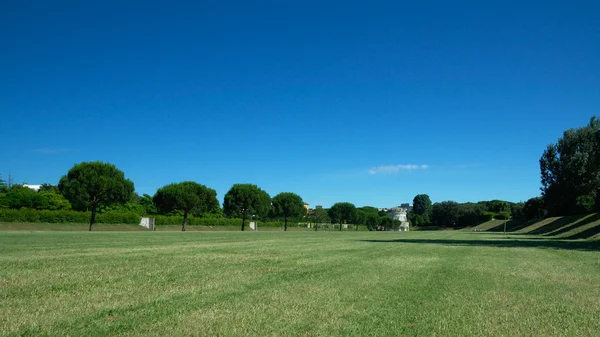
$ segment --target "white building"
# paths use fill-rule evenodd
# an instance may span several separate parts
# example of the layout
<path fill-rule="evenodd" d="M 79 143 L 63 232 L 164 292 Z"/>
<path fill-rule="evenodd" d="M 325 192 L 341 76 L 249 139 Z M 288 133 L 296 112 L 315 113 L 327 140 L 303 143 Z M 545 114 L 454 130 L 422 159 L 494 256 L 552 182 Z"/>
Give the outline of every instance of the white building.
<path fill-rule="evenodd" d="M 24 184 L 21 186 L 29 188 L 37 192 L 40 190 L 41 186 L 42 185 L 36 185 Z"/>

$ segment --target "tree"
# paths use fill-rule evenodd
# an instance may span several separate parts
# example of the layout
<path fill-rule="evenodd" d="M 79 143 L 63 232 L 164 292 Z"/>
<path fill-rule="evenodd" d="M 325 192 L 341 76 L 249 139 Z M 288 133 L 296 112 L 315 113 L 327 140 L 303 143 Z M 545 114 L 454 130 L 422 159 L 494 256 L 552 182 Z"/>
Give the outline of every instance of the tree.
<path fill-rule="evenodd" d="M 418 194 L 420 195 L 416 195 L 413 199 L 413 207 L 412 211 L 417 215 L 425 216 L 429 217 L 431 215 L 432 207 L 432 203 L 429 196 L 426 194 Z"/>
<path fill-rule="evenodd" d="M 511 210 L 511 203 L 507 202 L 508 201 L 496 200 L 493 200 L 486 202 L 487 210 L 488 211 L 496 213 L 505 212 L 510 212 Z"/>
<path fill-rule="evenodd" d="M 577 203 L 577 198 L 584 196 L 590 196 L 594 199 L 598 199 L 598 191 L 600 187 L 600 119 L 593 116 L 587 126 L 576 129 L 566 130 L 556 144 L 550 144 L 543 153 L 540 162 L 541 179 L 542 185 L 541 189 L 543 198 L 549 214 L 553 216 L 575 214 L 581 210 Z"/>
<path fill-rule="evenodd" d="M 523 209 L 524 215 L 526 220 L 539 219 L 545 218 L 547 213 L 545 204 L 544 203 L 544 199 L 541 197 L 537 197 L 529 199 L 525 203 Z"/>
<path fill-rule="evenodd" d="M 317 209 L 313 210 L 311 214 L 309 216 L 309 220 L 310 218 L 311 222 L 315 223 L 315 230 L 318 230 L 318 224 L 326 223 L 330 223 L 331 219 L 328 214 L 327 210 L 320 208 L 322 209 Z"/>
<path fill-rule="evenodd" d="M 455 227 L 459 220 L 460 214 L 459 204 L 453 201 L 443 201 L 445 202 L 435 203 L 432 208 L 432 220 L 436 226 L 450 226 Z"/>
<path fill-rule="evenodd" d="M 384 216 L 380 216 L 379 221 L 379 225 L 384 227 L 386 229 L 392 228 L 394 224 L 393 220 L 389 217 L 386 215 L 382 215 Z"/>
<path fill-rule="evenodd" d="M 378 214 L 376 213 L 366 213 L 365 222 L 366 228 L 370 231 L 375 231 L 379 225 L 380 223 L 380 218 Z"/>
<path fill-rule="evenodd" d="M 275 196 L 272 201 L 272 205 L 275 216 L 279 216 L 284 217 L 284 231 L 288 231 L 287 230 L 288 219 L 292 217 L 299 217 L 306 214 L 306 210 L 304 207 L 304 203 L 301 197 L 294 193 L 290 192 L 282 192 Z"/>
<path fill-rule="evenodd" d="M 343 223 L 353 220 L 355 216 L 356 212 L 356 208 L 352 203 L 346 202 L 340 202 L 335 204 L 329 209 L 328 213 L 332 221 L 340 224 L 340 232 L 342 229 Z"/>
<path fill-rule="evenodd" d="M 67 175 L 63 176 L 60 180 L 58 187 L 60 191 L 76 210 L 91 210 L 91 214 L 89 230 L 92 231 L 95 221 L 96 213 L 99 207 L 107 205 L 118 204 L 122 204 L 128 201 L 134 190 L 134 185 L 132 181 L 124 178 L 124 173 L 111 164 L 98 161 L 96 162 L 84 162 L 75 165 L 69 170 Z"/>
<path fill-rule="evenodd" d="M 224 214 L 229 217 L 241 217 L 242 221 L 241 230 L 244 231 L 246 218 L 253 215 L 263 216 L 267 215 L 271 207 L 271 199 L 267 192 L 264 191 L 257 186 L 252 184 L 234 184 L 225 196 L 223 208 Z"/>
<path fill-rule="evenodd" d="M 198 183 L 190 181 L 175 183 L 164 186 L 157 191 L 152 200 L 159 210 L 163 212 L 169 212 L 177 210 L 183 212 L 183 218 L 182 230 L 185 232 L 189 214 L 193 212 L 207 212 L 219 207 L 219 203 L 216 197 L 216 191 Z"/>

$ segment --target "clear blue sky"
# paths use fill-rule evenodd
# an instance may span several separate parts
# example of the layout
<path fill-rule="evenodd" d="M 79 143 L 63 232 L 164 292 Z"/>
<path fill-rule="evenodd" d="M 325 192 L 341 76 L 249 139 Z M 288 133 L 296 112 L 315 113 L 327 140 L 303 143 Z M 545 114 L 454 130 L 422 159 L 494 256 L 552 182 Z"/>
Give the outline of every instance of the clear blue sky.
<path fill-rule="evenodd" d="M 295 191 L 311 204 L 328 206 L 338 201 L 385 207 L 411 201 L 416 194 L 428 193 L 434 201 L 523 200 L 539 195 L 540 182 L 538 160 L 546 145 L 557 140 L 565 129 L 585 125 L 600 109 L 600 1 L 517 2 L 358 1 L 163 1 L 12 1 L 4 3 L 0 15 L 0 111 L 1 117 L 0 172 L 5 180 L 10 170 L 16 183 L 56 183 L 74 163 L 98 160 L 113 163 L 134 181 L 137 192 L 151 194 L 167 183 L 192 180 L 216 189 L 220 200 L 233 183 L 255 183 L 273 195 L 283 191 Z"/>

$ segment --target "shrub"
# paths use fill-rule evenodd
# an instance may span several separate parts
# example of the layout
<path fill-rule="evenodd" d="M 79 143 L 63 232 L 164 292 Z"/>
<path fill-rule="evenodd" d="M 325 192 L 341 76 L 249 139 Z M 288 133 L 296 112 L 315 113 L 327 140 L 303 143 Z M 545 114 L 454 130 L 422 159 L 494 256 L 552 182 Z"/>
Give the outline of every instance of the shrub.
<path fill-rule="evenodd" d="M 593 197 L 589 195 L 584 195 L 576 198 L 576 208 L 578 213 L 588 213 L 593 211 L 595 206 L 595 201 Z"/>
<path fill-rule="evenodd" d="M 510 213 L 505 211 L 506 212 L 499 212 L 494 215 L 494 218 L 500 220 L 508 220 L 510 217 Z"/>

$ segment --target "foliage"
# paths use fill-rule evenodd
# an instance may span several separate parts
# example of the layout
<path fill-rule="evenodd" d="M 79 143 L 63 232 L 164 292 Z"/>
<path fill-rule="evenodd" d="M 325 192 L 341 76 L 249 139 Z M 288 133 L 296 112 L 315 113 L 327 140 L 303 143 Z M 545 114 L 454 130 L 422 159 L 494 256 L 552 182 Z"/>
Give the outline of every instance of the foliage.
<path fill-rule="evenodd" d="M 380 218 L 376 212 L 375 213 L 371 212 L 367 212 L 366 214 L 365 212 L 365 225 L 369 231 L 375 231 L 380 224 Z"/>
<path fill-rule="evenodd" d="M 312 211 L 312 212 L 309 216 L 310 221 L 314 223 L 329 223 L 331 222 L 331 218 L 330 218 L 327 210 L 325 209 L 316 209 Z"/>
<path fill-rule="evenodd" d="M 234 184 L 224 197 L 224 203 L 223 210 L 225 215 L 229 217 L 237 217 L 242 219 L 241 231 L 244 231 L 246 219 L 250 216 L 254 216 L 263 217 L 267 215 L 271 208 L 271 199 L 267 192 L 264 191 L 257 186 L 252 184 Z"/>
<path fill-rule="evenodd" d="M 198 183 L 189 181 L 184 182 L 175 183 L 164 186 L 157 191 L 153 198 L 153 202 L 162 213 L 166 213 L 178 210 L 183 212 L 182 232 L 184 231 L 187 224 L 189 214 L 194 212 L 199 213 L 207 212 L 220 207 L 216 197 L 216 191 Z"/>
<path fill-rule="evenodd" d="M 581 196 L 590 196 L 596 199 L 600 184 L 600 119 L 593 116 L 587 126 L 576 129 L 566 130 L 556 144 L 549 144 L 540 159 L 540 166 L 542 186 L 541 191 L 550 216 L 575 214 L 581 210 L 581 205 L 577 205 L 577 198 Z"/>
<path fill-rule="evenodd" d="M 134 185 L 132 181 L 124 178 L 124 173 L 111 164 L 97 161 L 98 162 L 84 162 L 75 165 L 69 170 L 68 174 L 61 178 L 58 187 L 60 191 L 70 202 L 74 209 L 79 210 L 91 210 L 90 223 L 90 231 L 93 229 L 96 213 L 99 207 L 115 204 L 122 204 L 128 201 L 134 191 Z"/>
<path fill-rule="evenodd" d="M 394 223 L 392 219 L 386 215 L 379 217 L 379 226 L 383 226 L 385 229 L 389 229 L 393 227 Z"/>
<path fill-rule="evenodd" d="M 493 220 L 496 214 L 497 213 L 491 212 L 483 212 L 481 218 L 482 222 L 485 222 Z"/>
<path fill-rule="evenodd" d="M 544 199 L 541 197 L 537 197 L 529 199 L 525 203 L 523 209 L 524 216 L 526 220 L 539 219 L 545 218 L 547 213 L 545 204 L 544 203 Z"/>
<path fill-rule="evenodd" d="M 594 211 L 595 205 L 595 201 L 593 196 L 587 195 L 583 195 L 585 196 L 580 196 L 576 198 L 576 208 L 578 213 L 589 213 Z"/>
<path fill-rule="evenodd" d="M 496 200 L 492 200 L 487 202 L 486 201 L 487 211 L 496 213 L 503 212 L 510 212 L 511 210 L 511 203 L 507 202 L 508 201 Z"/>
<path fill-rule="evenodd" d="M 342 229 L 342 224 L 346 222 L 350 222 L 355 219 L 356 214 L 356 210 L 355 206 L 351 203 L 347 202 L 338 202 L 331 207 L 328 211 L 328 213 L 333 223 L 340 223 L 340 232 Z"/>
<path fill-rule="evenodd" d="M 416 214 L 413 209 L 413 211 L 409 212 L 408 217 L 409 222 L 414 226 L 426 226 L 431 225 L 431 221 L 429 215 L 427 214 L 422 215 L 418 214 Z"/>
<path fill-rule="evenodd" d="M 510 214 L 511 212 L 511 218 L 516 219 L 523 219 L 525 218 L 524 211 L 524 203 L 522 202 L 518 202 L 520 203 L 511 204 L 511 209 Z"/>
<path fill-rule="evenodd" d="M 499 212 L 494 215 L 494 218 L 498 220 L 508 220 L 510 217 L 510 213 L 505 211 L 501 212 Z"/>
<path fill-rule="evenodd" d="M 432 221 L 434 225 L 441 226 L 449 226 L 454 227 L 458 224 L 460 215 L 460 211 L 459 204 L 453 201 L 443 201 L 445 202 L 435 203 L 432 208 Z"/>
<path fill-rule="evenodd" d="M 284 218 L 284 231 L 288 231 L 287 230 L 288 219 L 294 217 L 299 217 L 306 214 L 306 210 L 304 207 L 304 203 L 301 197 L 295 193 L 289 192 L 282 192 L 275 196 L 272 200 L 272 206 L 275 216 L 280 216 Z"/>
<path fill-rule="evenodd" d="M 83 212 L 68 210 L 39 210 L 25 208 L 18 210 L 4 209 L 0 209 L 0 222 L 18 222 L 41 223 L 84 223 L 88 222 L 92 212 Z M 107 212 L 97 214 L 96 223 L 113 224 L 140 224 L 140 215 L 133 212 Z"/>
<path fill-rule="evenodd" d="M 429 218 L 431 214 L 432 210 L 432 203 L 429 196 L 426 194 L 418 194 L 420 195 L 416 195 L 413 199 L 413 207 L 412 211 L 417 215 L 421 215 L 423 220 L 424 219 Z"/>
<path fill-rule="evenodd" d="M 464 203 L 459 205 L 459 215 L 457 223 L 457 227 L 466 227 L 466 226 L 470 227 L 478 225 L 482 222 L 483 216 L 484 211 L 482 206 L 478 204 L 472 203 Z"/>

